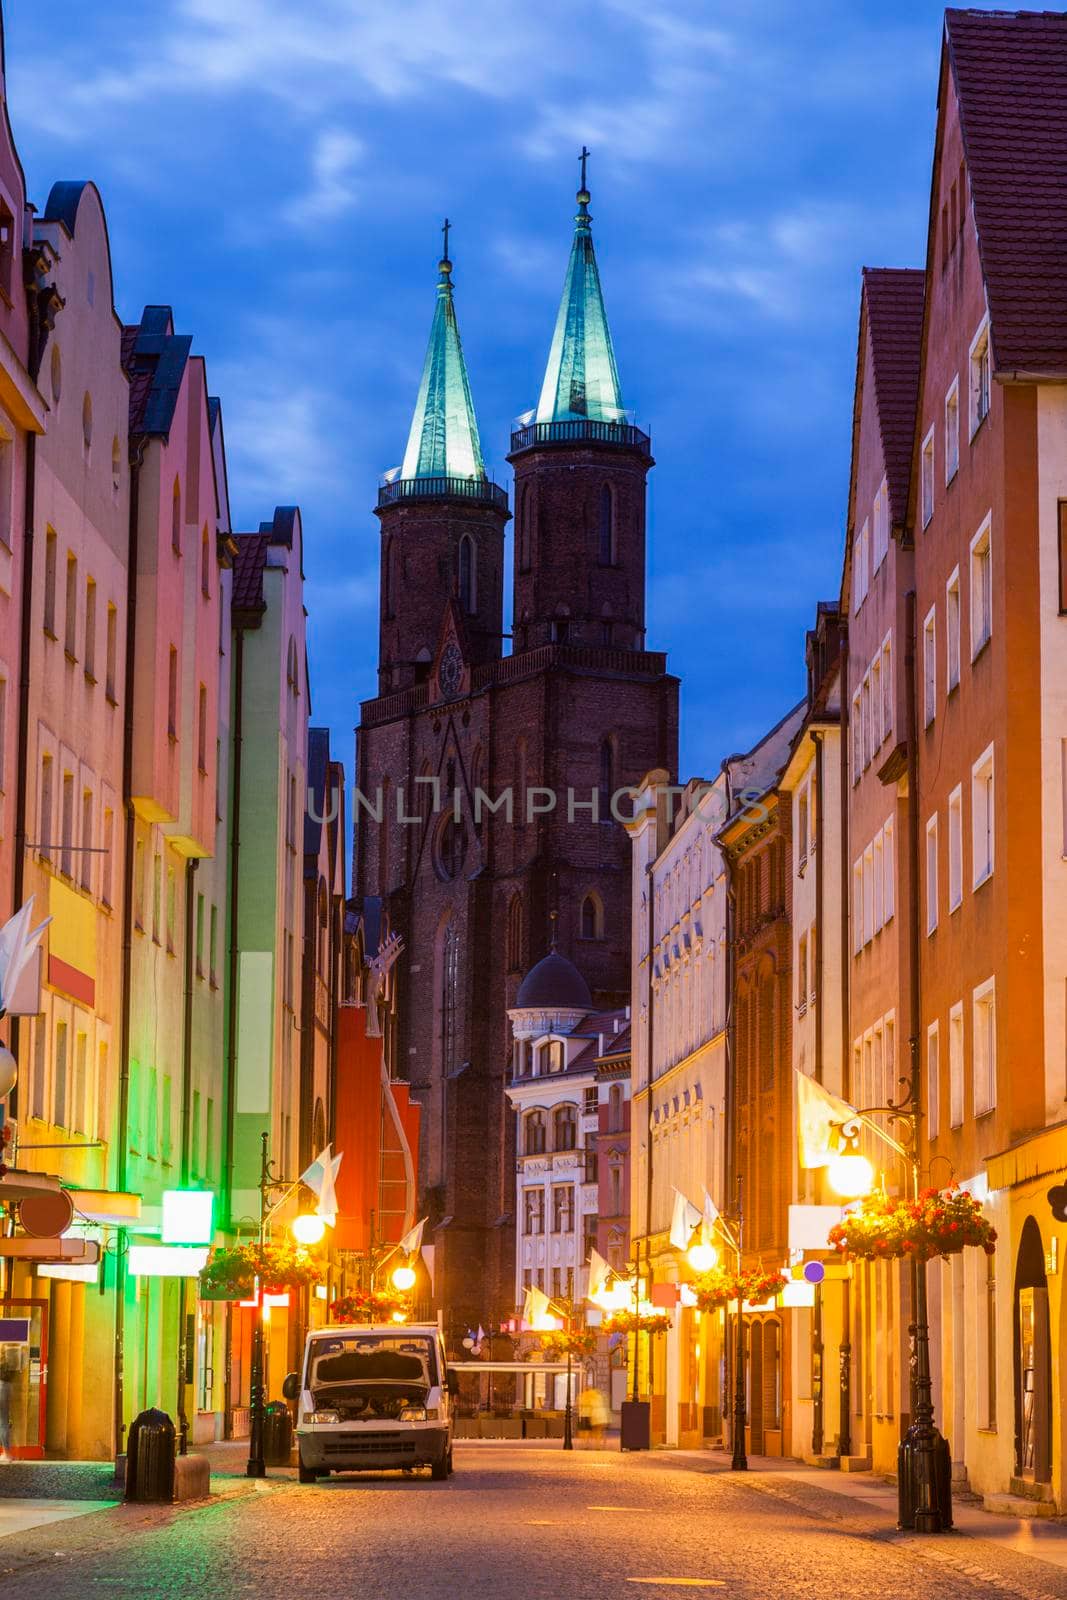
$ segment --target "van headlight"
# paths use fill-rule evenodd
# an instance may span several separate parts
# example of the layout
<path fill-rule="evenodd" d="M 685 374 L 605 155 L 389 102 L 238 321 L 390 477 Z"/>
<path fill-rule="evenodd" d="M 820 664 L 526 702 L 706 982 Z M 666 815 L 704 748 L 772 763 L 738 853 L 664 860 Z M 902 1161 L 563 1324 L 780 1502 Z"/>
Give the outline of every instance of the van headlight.
<path fill-rule="evenodd" d="M 339 1413 L 334 1410 L 317 1410 L 310 1412 L 305 1412 L 303 1417 L 304 1423 L 317 1424 L 338 1424 L 340 1420 Z"/>
<path fill-rule="evenodd" d="M 428 1420 L 429 1414 L 426 1408 L 422 1406 L 406 1406 L 400 1410 L 398 1420 L 402 1422 L 420 1422 Z"/>

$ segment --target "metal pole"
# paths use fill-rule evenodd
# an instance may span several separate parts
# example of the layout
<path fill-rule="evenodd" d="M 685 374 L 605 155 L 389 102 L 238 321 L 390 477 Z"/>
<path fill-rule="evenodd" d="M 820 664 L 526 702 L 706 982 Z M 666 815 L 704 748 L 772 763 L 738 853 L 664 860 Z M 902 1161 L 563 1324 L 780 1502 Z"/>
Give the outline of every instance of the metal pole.
<path fill-rule="evenodd" d="M 250 1396 L 250 1444 L 246 1472 L 247 1477 L 261 1478 L 265 1476 L 264 1443 L 264 1333 L 263 1280 L 257 1272 L 256 1281 L 256 1303 L 252 1350 Z M 259 1262 L 261 1267 L 265 1242 L 265 1225 L 267 1194 L 269 1184 L 268 1135 L 265 1131 L 262 1136 L 260 1191 Z"/>
<path fill-rule="evenodd" d="M 632 1400 L 636 1403 L 639 1399 L 639 1382 L 638 1377 L 639 1355 L 639 1316 L 640 1306 L 639 1283 L 639 1261 L 636 1246 L 635 1249 L 634 1272 L 634 1339 L 632 1389 Z"/>
<path fill-rule="evenodd" d="M 564 1424 L 563 1450 L 573 1450 L 572 1377 L 572 1355 L 570 1345 L 568 1342 L 567 1353 L 566 1384 L 566 1396 Z M 568 1339 L 570 1336 L 570 1329 L 568 1320 Z"/>
<path fill-rule="evenodd" d="M 812 1455 L 819 1458 L 823 1453 L 824 1441 L 823 1360 L 822 1300 L 821 1283 L 815 1283 L 814 1294 L 812 1348 L 812 1404 L 813 1408 Z"/>
<path fill-rule="evenodd" d="M 842 1458 L 851 1455 L 851 1390 L 850 1285 L 846 1279 L 842 1284 L 842 1337 L 839 1349 L 839 1370 L 840 1410 L 838 1454 Z"/>
<path fill-rule="evenodd" d="M 745 1444 L 746 1404 L 745 1390 L 743 1294 L 739 1285 L 737 1301 L 735 1357 L 735 1386 L 733 1432 L 732 1470 L 747 1471 L 748 1465 Z M 742 1268 L 743 1230 L 743 1179 L 740 1173 L 737 1177 L 737 1235 L 739 1280 Z"/>

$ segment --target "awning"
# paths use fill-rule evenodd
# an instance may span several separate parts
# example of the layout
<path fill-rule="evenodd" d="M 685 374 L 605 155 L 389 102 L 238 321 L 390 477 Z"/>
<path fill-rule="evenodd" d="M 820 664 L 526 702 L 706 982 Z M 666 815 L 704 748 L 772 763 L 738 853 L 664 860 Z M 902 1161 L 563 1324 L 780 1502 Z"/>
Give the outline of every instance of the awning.
<path fill-rule="evenodd" d="M 142 1212 L 142 1200 L 140 1194 L 117 1191 L 67 1188 L 78 1216 L 90 1222 L 115 1226 L 128 1226 L 140 1220 Z"/>
<path fill-rule="evenodd" d="M 61 1262 L 69 1264 L 92 1265 L 100 1260 L 100 1247 L 97 1241 L 82 1238 L 76 1235 L 48 1238 L 36 1238 L 24 1235 L 14 1237 L 0 1237 L 0 1257 L 21 1260 L 43 1262 Z"/>

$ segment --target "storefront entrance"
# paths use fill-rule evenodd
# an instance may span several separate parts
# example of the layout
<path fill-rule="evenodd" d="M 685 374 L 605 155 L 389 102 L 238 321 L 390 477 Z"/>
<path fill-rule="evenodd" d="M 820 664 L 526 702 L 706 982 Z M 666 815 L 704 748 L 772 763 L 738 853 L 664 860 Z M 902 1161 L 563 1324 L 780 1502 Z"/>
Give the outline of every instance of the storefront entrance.
<path fill-rule="evenodd" d="M 1049 1308 L 1043 1245 L 1038 1224 L 1029 1216 L 1023 1227 L 1015 1278 L 1015 1358 L 1016 1472 L 1018 1477 L 1034 1484 L 1050 1484 L 1052 1473 L 1052 1395 Z"/>
<path fill-rule="evenodd" d="M 41 1459 L 44 1454 L 47 1360 L 47 1302 L 35 1300 L 12 1300 L 5 1303 L 0 1314 L 0 1436 L 8 1434 L 6 1441 L 11 1454 L 21 1459 Z"/>

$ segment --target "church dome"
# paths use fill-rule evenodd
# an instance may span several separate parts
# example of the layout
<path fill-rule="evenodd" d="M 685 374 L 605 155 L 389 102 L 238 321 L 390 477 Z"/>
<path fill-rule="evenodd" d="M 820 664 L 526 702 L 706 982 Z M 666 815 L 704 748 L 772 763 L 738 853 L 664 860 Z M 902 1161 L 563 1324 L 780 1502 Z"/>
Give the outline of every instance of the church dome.
<path fill-rule="evenodd" d="M 515 1003 L 515 1009 L 568 1010 L 592 1010 L 592 999 L 586 980 L 571 961 L 553 949 L 526 974 L 520 986 Z"/>

